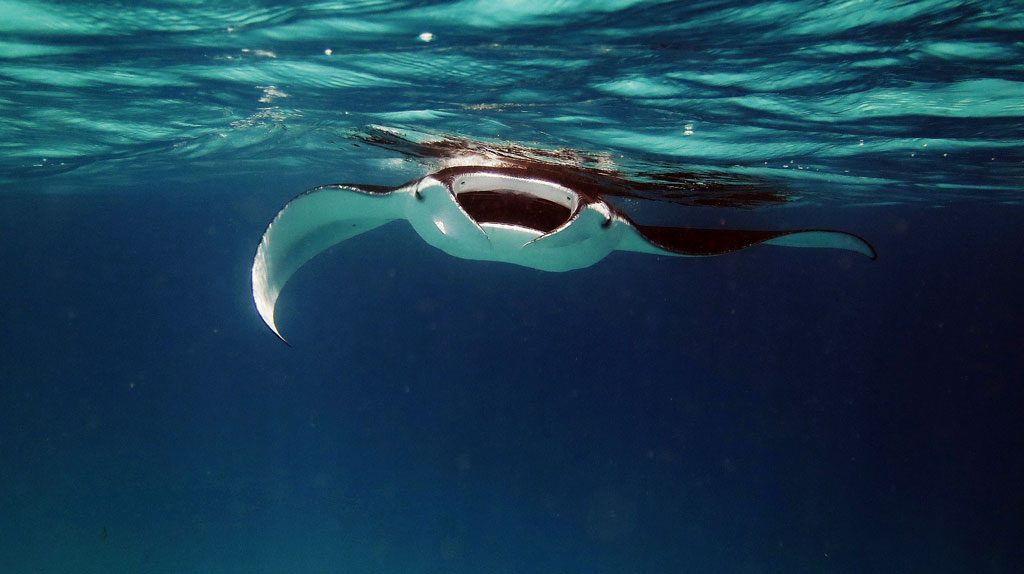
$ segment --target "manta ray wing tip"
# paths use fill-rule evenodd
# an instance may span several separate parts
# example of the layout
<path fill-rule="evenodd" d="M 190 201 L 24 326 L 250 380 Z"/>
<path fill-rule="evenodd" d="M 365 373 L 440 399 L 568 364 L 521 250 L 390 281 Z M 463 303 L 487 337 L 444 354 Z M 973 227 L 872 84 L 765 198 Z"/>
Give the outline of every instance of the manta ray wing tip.
<path fill-rule="evenodd" d="M 276 335 L 279 340 L 285 344 L 290 347 L 292 346 L 283 336 L 279 331 L 276 325 L 272 323 L 267 323 L 268 328 Z"/>

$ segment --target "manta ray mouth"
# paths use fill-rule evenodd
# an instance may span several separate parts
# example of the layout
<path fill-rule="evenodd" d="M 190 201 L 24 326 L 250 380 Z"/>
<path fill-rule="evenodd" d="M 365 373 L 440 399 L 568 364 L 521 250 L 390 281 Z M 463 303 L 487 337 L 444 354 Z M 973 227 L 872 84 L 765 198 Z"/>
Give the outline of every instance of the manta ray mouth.
<path fill-rule="evenodd" d="M 568 221 L 571 215 L 570 208 L 547 200 L 521 194 L 508 190 L 490 190 L 461 193 L 457 195 L 457 200 L 469 216 L 479 224 L 492 223 L 523 227 L 545 233 L 553 231 Z"/>
<path fill-rule="evenodd" d="M 457 202 L 472 219 L 479 224 L 499 224 L 520 227 L 543 233 L 549 233 L 566 224 L 578 208 L 579 198 L 577 193 L 559 185 L 541 180 L 514 177 L 503 174 L 485 174 L 457 176 L 451 184 Z"/>

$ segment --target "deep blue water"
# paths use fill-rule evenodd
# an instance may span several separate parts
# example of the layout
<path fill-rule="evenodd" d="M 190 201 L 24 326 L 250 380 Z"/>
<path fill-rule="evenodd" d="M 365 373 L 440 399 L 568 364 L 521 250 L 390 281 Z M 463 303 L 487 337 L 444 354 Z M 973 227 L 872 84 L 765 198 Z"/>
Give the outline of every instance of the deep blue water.
<path fill-rule="evenodd" d="M 696 2 L 466 2 L 238 3 L 0 3 L 0 320 L 0 573 L 637 572 L 1018 572 L 1024 565 L 1023 303 L 1024 23 L 1014 2 Z M 252 303 L 249 266 L 261 235 L 281 206 L 304 189 L 337 180 L 394 186 L 435 169 L 430 161 L 362 144 L 351 136 L 371 125 L 592 154 L 627 175 L 679 171 L 722 173 L 755 180 L 790 197 L 786 204 L 753 209 L 695 208 L 664 202 L 622 202 L 646 223 L 767 228 L 825 227 L 858 233 L 875 245 L 878 260 L 835 251 L 759 247 L 719 257 L 686 260 L 620 252 L 589 268 L 561 274 L 448 257 L 398 223 L 343 243 L 304 267 L 282 295 L 278 313 L 291 347 L 266 330 Z"/>

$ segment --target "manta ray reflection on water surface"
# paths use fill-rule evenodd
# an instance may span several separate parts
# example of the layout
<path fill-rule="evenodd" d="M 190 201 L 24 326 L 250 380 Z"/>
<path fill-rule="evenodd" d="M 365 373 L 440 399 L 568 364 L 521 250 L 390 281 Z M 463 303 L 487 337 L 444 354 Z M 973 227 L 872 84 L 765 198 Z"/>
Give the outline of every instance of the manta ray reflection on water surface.
<path fill-rule="evenodd" d="M 427 243 L 451 255 L 466 259 L 506 262 L 546 271 L 567 271 L 591 266 L 614 251 L 693 257 L 719 255 L 761 244 L 785 247 L 842 249 L 875 258 L 875 250 L 863 239 L 847 232 L 819 229 L 775 230 L 740 230 L 639 225 L 605 198 L 610 196 L 669 201 L 686 205 L 724 207 L 747 207 L 784 202 L 785 197 L 758 182 L 719 174 L 673 173 L 643 173 L 632 179 L 602 166 L 601 160 L 570 151 L 537 150 L 516 145 L 495 145 L 452 137 L 415 142 L 395 131 L 377 128 L 358 136 L 361 141 L 418 157 L 440 160 L 441 168 L 424 177 L 394 188 L 346 184 L 323 185 L 307 191 L 287 204 L 269 225 L 256 252 L 252 270 L 253 296 L 260 316 L 283 341 L 275 320 L 275 305 L 285 284 L 302 265 L 331 246 L 395 220 L 406 220 Z"/>

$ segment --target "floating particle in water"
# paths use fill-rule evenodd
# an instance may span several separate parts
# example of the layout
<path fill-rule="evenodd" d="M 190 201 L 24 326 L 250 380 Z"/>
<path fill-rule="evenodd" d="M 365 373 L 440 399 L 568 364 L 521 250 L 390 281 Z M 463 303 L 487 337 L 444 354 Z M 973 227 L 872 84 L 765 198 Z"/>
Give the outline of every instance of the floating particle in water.
<path fill-rule="evenodd" d="M 429 42 L 433 41 L 434 37 L 434 35 L 430 32 L 424 32 L 418 35 L 418 39 L 424 42 Z"/>
<path fill-rule="evenodd" d="M 326 48 L 323 52 L 325 55 L 330 56 L 333 54 L 333 50 L 330 48 Z"/>

